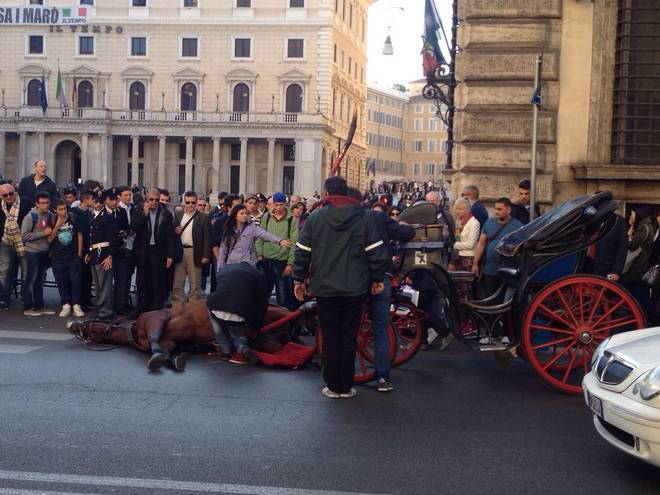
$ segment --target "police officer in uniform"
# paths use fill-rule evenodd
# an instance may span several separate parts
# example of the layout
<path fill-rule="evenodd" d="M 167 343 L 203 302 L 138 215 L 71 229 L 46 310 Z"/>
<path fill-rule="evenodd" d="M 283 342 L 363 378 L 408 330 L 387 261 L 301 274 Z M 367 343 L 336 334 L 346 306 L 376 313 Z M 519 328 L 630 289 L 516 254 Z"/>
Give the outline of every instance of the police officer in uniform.
<path fill-rule="evenodd" d="M 112 216 L 115 221 L 117 235 L 116 244 L 117 249 L 113 258 L 113 271 L 114 285 L 113 298 L 114 308 L 117 314 L 122 315 L 126 315 L 128 308 L 128 298 L 130 279 L 132 273 L 130 271 L 130 259 L 131 253 L 125 249 L 126 241 L 130 231 L 127 209 L 118 206 L 119 188 L 113 187 L 105 191 L 105 206 L 108 213 Z"/>
<path fill-rule="evenodd" d="M 96 304 L 98 308 L 98 318 L 112 318 L 113 314 L 113 258 L 117 250 L 118 237 L 116 221 L 112 214 L 105 206 L 106 199 L 113 196 L 112 190 L 106 190 L 105 192 L 99 191 L 94 196 L 94 207 L 89 232 L 88 252 L 85 257 L 85 261 L 91 268 L 96 297 Z"/>

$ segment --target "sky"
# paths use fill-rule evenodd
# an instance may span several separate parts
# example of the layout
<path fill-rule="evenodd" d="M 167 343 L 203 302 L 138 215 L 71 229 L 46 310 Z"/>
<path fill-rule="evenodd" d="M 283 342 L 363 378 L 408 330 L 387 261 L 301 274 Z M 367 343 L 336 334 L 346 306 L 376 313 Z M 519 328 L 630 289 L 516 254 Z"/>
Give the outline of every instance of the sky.
<path fill-rule="evenodd" d="M 406 85 L 410 81 L 423 77 L 420 52 L 422 48 L 421 36 L 424 28 L 424 10 L 425 0 L 378 0 L 369 8 L 368 24 L 367 53 L 368 57 L 367 70 L 367 79 L 369 83 L 373 83 L 385 88 L 391 88 L 392 84 L 399 83 Z M 435 0 L 436 4 L 444 25 L 447 35 L 451 37 L 451 8 L 452 0 Z M 382 50 L 388 31 L 388 26 L 395 54 L 389 56 L 382 55 Z"/>

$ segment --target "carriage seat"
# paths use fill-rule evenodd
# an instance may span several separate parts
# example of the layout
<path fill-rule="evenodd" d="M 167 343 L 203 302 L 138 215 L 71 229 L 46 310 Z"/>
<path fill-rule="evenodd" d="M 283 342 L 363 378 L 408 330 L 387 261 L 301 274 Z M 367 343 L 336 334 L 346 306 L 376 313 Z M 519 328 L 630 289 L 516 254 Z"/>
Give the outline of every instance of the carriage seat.
<path fill-rule="evenodd" d="M 437 223 L 437 215 L 438 213 L 437 208 L 433 203 L 424 202 L 408 207 L 402 211 L 399 216 L 399 220 L 409 224 L 418 224 L 429 225 Z"/>

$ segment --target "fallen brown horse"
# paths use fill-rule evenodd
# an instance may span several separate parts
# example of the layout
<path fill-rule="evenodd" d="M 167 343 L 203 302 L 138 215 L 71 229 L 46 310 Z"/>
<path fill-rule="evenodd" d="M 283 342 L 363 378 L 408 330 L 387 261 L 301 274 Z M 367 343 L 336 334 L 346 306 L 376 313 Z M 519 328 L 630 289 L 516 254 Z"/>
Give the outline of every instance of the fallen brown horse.
<path fill-rule="evenodd" d="M 78 320 L 67 323 L 67 329 L 86 345 L 100 344 L 117 345 L 133 345 L 142 351 L 153 354 L 146 366 L 153 370 L 165 364 L 178 371 L 184 371 L 186 352 L 204 352 L 215 348 L 215 338 L 209 318 L 205 301 L 196 301 L 186 304 L 178 305 L 172 308 L 142 313 L 135 322 L 127 321 Z M 250 340 L 250 345 L 257 355 L 264 354 L 274 355 L 286 348 L 302 352 L 298 360 L 306 361 L 312 353 L 311 349 L 291 343 L 289 337 L 294 315 L 286 309 L 272 304 L 267 310 L 265 331 L 254 334 Z"/>

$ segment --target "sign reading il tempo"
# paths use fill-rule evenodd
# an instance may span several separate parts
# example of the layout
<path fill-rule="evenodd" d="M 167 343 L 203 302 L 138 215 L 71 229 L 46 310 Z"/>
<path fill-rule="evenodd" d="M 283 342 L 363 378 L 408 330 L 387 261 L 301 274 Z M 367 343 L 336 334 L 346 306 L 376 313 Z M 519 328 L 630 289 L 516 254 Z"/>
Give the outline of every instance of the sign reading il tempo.
<path fill-rule="evenodd" d="M 33 6 L 11 7 L 0 7 L 0 24 L 5 25 L 76 25 L 87 24 L 89 11 L 87 7 L 51 7 L 32 5 Z"/>

